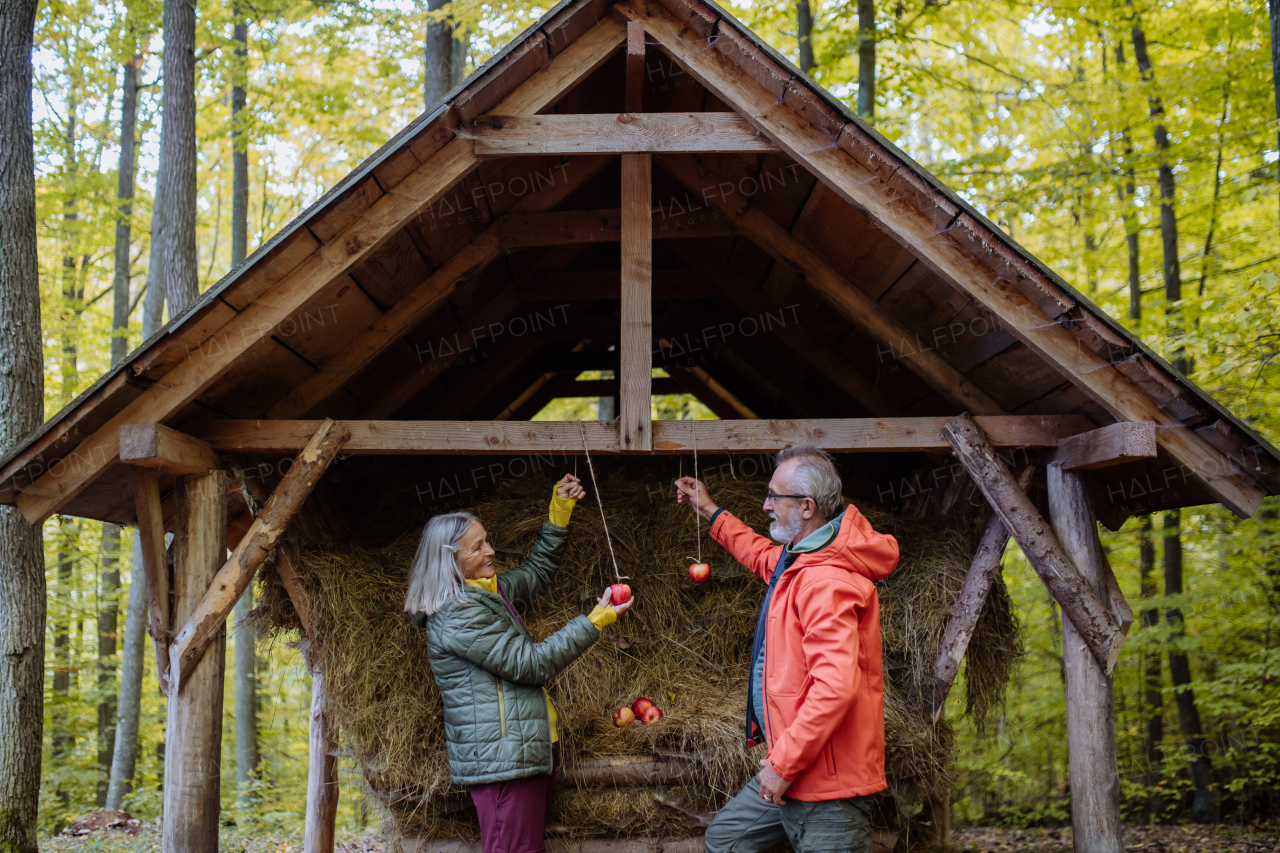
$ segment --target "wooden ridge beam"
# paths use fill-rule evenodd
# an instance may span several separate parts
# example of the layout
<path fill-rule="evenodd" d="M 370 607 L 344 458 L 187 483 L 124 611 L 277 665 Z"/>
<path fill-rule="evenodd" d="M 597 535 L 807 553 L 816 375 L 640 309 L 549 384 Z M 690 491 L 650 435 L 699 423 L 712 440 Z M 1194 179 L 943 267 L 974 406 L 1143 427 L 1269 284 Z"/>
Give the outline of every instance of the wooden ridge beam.
<path fill-rule="evenodd" d="M 348 436 L 344 427 L 329 419 L 321 423 L 277 486 L 230 557 L 218 572 L 208 590 L 175 638 L 169 649 L 170 670 L 169 679 L 173 688 L 180 688 L 184 674 L 194 668 L 207 645 L 225 625 L 226 618 L 252 579 L 258 568 L 282 536 L 290 520 L 314 488 Z"/>
<path fill-rule="evenodd" d="M 653 452 L 668 454 L 692 453 L 695 429 L 699 452 L 761 452 L 811 442 L 832 452 L 949 452 L 952 446 L 939 434 L 951 417 L 930 417 L 798 420 L 652 421 L 655 439 Z M 541 452 L 580 453 L 582 442 L 577 422 L 457 421 L 348 421 L 339 422 L 350 435 L 341 452 L 347 455 L 510 454 Z M 220 451 L 263 455 L 295 453 L 305 446 L 322 422 L 318 421 L 212 420 L 187 425 L 187 431 L 207 441 Z M 980 416 L 975 419 L 995 447 L 1052 448 L 1059 439 L 1091 430 L 1094 425 L 1082 416 Z M 587 422 L 587 441 L 590 452 L 621 453 L 617 423 Z"/>
<path fill-rule="evenodd" d="M 860 128 L 835 115 L 836 125 L 809 122 L 795 112 L 809 94 L 783 81 L 781 92 L 768 90 L 730 58 L 742 38 L 717 22 L 715 38 L 687 27 L 656 0 L 621 0 L 612 10 L 627 20 L 643 20 L 647 33 L 691 76 L 751 122 L 779 148 L 884 229 L 951 285 L 972 297 L 998 317 L 1002 326 L 1047 360 L 1088 395 L 1122 421 L 1150 421 L 1173 429 L 1160 429 L 1156 439 L 1175 461 L 1185 466 L 1228 508 L 1245 518 L 1255 513 L 1265 494 L 1226 458 L 1128 379 L 1117 368 L 1012 284 L 1023 276 L 1045 293 L 1062 294 L 1061 290 L 945 196 L 910 173 L 911 164 L 900 164 Z M 904 193 L 934 207 L 930 216 L 904 197 Z M 974 249 L 989 249 L 986 261 L 974 256 Z"/>
<path fill-rule="evenodd" d="M 1157 455 L 1157 429 L 1155 424 L 1150 422 L 1123 422 L 1109 425 L 1081 435 L 1068 437 L 1060 441 L 1050 461 L 1058 463 L 1066 470 L 1083 470 L 1104 468 L 1137 460 L 1154 459 Z"/>
<path fill-rule="evenodd" d="M 496 158 L 526 155 L 566 155 L 685 152 L 710 153 L 775 153 L 778 148 L 736 113 L 696 112 L 692 113 L 642 113 L 516 116 L 491 115 L 479 117 L 459 133 L 474 140 L 474 154 L 480 158 Z"/>
<path fill-rule="evenodd" d="M 1058 538 L 994 451 L 984 431 L 967 413 L 947 423 L 942 432 L 958 458 L 1016 541 L 1032 566 L 1075 627 L 1084 643 L 1107 675 L 1111 674 L 1126 636 L 1108 609 L 1093 591 L 1069 557 Z"/>
<path fill-rule="evenodd" d="M 159 423 L 126 424 L 120 428 L 120 447 L 119 454 L 121 462 L 178 476 L 206 474 L 217 468 L 216 454 L 208 444 Z"/>
<path fill-rule="evenodd" d="M 734 189 L 707 195 L 708 200 L 730 220 L 740 233 L 768 253 L 799 271 L 808 285 L 881 344 L 892 348 L 909 368 L 955 404 L 980 414 L 991 415 L 1004 413 L 1003 407 L 953 366 L 938 358 L 936 354 L 913 345 L 916 340 L 915 333 L 891 316 L 869 296 L 760 209 L 750 205 L 747 198 Z M 659 159 L 659 166 L 693 191 L 723 183 L 733 188 L 732 182 L 721 182 L 719 174 L 700 158 L 691 156 L 672 156 Z M 885 405 L 882 393 L 873 396 Z"/>
<path fill-rule="evenodd" d="M 213 345 L 202 345 L 76 447 L 76 464 L 60 466 L 25 486 L 15 501 L 29 524 L 41 524 L 118 460 L 119 428 L 125 424 L 163 421 L 201 394 L 237 359 L 270 336 L 277 325 L 293 315 L 325 284 L 356 267 L 421 210 L 437 201 L 445 192 L 479 165 L 469 140 L 454 139 L 369 207 L 364 214 L 327 241 L 264 294 L 218 330 Z M 624 40 L 625 27 L 607 16 L 557 55 L 492 109 L 505 115 L 536 114 L 603 64 Z"/>
<path fill-rule="evenodd" d="M 583 244 L 601 242 L 617 242 L 621 240 L 621 209 L 556 211 L 539 213 L 512 213 L 497 217 L 498 245 L 503 249 L 529 248 L 538 246 Z M 702 239 L 727 236 L 737 233 L 726 217 L 715 215 L 669 215 L 659 207 L 652 211 L 652 230 L 654 239 Z"/>

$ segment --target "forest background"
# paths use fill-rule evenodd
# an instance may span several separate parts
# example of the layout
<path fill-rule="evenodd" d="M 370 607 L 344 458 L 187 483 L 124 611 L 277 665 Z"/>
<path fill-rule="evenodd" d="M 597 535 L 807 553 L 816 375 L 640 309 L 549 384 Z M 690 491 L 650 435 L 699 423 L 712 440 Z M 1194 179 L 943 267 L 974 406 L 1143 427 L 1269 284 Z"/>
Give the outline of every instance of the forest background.
<path fill-rule="evenodd" d="M 1280 440 L 1280 319 L 1280 207 L 1277 200 L 1277 114 L 1267 7 L 1233 0 L 1035 2 L 963 0 L 788 0 L 731 5 L 733 12 L 940 178 L 1273 442 Z M 432 97 L 423 40 L 449 38 L 453 80 L 473 70 L 547 8 L 519 1 L 275 0 L 199 0 L 196 41 L 199 289 L 204 290 L 232 268 L 233 148 L 248 154 L 247 250 L 251 252 L 413 118 Z M 1126 595 L 1141 613 L 1116 672 L 1116 727 L 1126 820 L 1255 820 L 1280 812 L 1280 565 L 1276 507 L 1270 499 L 1254 519 L 1240 522 L 1218 506 L 1138 516 L 1104 540 Z M 35 34 L 35 133 L 46 416 L 75 398 L 143 336 L 160 122 L 161 4 L 150 0 L 47 0 L 39 5 Z M 133 579 L 130 530 L 57 516 L 44 525 L 48 591 L 41 829 L 45 834 L 106 802 L 126 605 Z M 1003 716 L 979 731 L 958 715 L 953 819 L 959 823 L 1062 824 L 1069 821 L 1059 613 L 1013 544 L 1003 569 L 1021 623 L 1024 648 Z M 309 676 L 294 645 L 257 640 L 239 626 L 243 606 L 230 623 L 231 647 L 250 648 L 256 698 L 236 721 L 236 672 L 228 665 L 222 792 L 224 817 L 246 832 L 299 832 L 305 794 Z M 143 680 L 136 771 L 124 807 L 147 820 L 159 814 L 164 708 L 150 666 Z M 136 91 L 133 206 L 121 220 L 122 123 L 127 92 Z M 379 819 L 345 758 L 339 824 L 355 830 Z M 540 417 L 597 417 L 597 400 L 556 401 Z M 712 417 L 687 399 L 657 400 L 655 417 Z M 129 224 L 127 264 L 116 270 L 119 222 Z M 246 731 L 256 744 L 253 773 L 245 770 Z M 238 82 L 246 105 L 232 112 Z M 124 329 L 114 302 L 123 297 Z"/>

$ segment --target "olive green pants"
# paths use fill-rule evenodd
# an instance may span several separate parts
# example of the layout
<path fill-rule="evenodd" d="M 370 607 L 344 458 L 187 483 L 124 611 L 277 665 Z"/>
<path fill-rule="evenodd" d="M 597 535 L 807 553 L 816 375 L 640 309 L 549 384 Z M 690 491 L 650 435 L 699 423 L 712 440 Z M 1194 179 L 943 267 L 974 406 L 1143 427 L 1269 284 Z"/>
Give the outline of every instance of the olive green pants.
<path fill-rule="evenodd" d="M 785 798 L 783 806 L 768 803 L 761 796 L 758 778 L 753 777 L 718 813 L 707 830 L 705 838 L 705 853 L 762 853 L 787 839 L 796 853 L 868 853 L 873 846 L 869 817 L 870 797 L 855 797 L 826 801 L 808 802 Z"/>

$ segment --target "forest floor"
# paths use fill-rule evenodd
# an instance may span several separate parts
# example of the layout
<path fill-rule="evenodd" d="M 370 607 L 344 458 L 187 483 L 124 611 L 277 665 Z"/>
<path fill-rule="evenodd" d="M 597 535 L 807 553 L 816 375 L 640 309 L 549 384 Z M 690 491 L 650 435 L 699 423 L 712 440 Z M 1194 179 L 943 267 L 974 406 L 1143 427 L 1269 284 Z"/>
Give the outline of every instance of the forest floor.
<path fill-rule="evenodd" d="M 1241 826 L 1158 825 L 1125 827 L 1126 853 L 1280 853 L 1280 821 L 1268 825 Z M 994 827 L 975 827 L 955 830 L 952 835 L 955 853 L 1072 853 L 1071 830 Z M 162 836 L 155 825 L 143 824 L 132 833 L 115 829 L 94 830 L 78 836 L 63 835 L 41 839 L 40 849 L 54 853 L 160 853 Z M 301 835 L 240 835 L 233 829 L 224 829 L 219 849 L 233 853 L 301 853 Z M 340 831 L 335 853 L 390 853 L 391 848 L 381 836 L 371 833 L 353 834 Z"/>

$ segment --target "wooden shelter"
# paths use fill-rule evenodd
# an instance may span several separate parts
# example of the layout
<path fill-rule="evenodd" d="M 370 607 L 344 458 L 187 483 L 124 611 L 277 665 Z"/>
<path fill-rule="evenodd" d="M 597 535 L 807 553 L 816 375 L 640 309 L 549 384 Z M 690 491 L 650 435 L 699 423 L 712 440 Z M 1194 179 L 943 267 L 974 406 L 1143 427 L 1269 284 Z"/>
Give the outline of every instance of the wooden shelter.
<path fill-rule="evenodd" d="M 216 847 L 217 787 L 207 778 L 219 755 L 225 617 L 335 456 L 532 453 L 667 454 L 769 451 L 808 441 L 838 453 L 875 453 L 886 499 L 915 514 L 955 512 L 963 490 L 980 491 L 993 510 L 937 665 L 940 708 L 1008 535 L 1015 537 L 1064 609 L 1071 770 L 1077 850 L 1121 850 L 1109 674 L 1131 619 L 1096 539 L 1095 517 L 1114 530 L 1132 513 L 1218 501 L 1245 517 L 1280 486 L 1280 453 L 713 3 L 700 0 L 566 0 L 520 36 L 0 462 L 0 500 L 17 505 L 33 525 L 59 512 L 139 527 L 162 684 L 169 697 L 164 832 L 169 851 Z M 307 832 L 309 851 L 331 845 L 334 787 L 317 670 Z M 554 397 L 616 396 L 618 420 L 568 424 L 528 420 Z M 269 459 L 297 455 L 270 495 L 228 478 L 226 458 Z M 651 393 L 695 394 L 721 421 L 650 421 Z M 276 562 L 306 628 L 307 603 L 284 551 Z M 586 370 L 614 370 L 617 379 L 576 380 Z M 176 534 L 170 566 L 164 532 Z"/>

